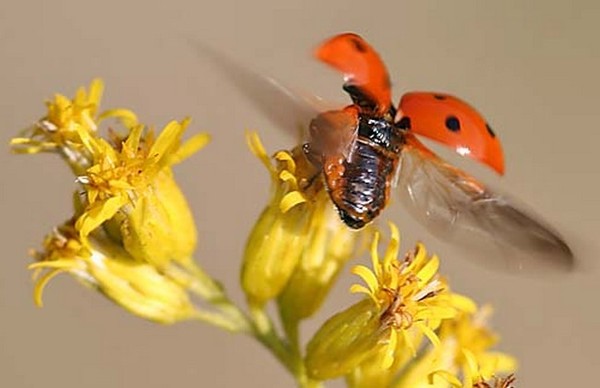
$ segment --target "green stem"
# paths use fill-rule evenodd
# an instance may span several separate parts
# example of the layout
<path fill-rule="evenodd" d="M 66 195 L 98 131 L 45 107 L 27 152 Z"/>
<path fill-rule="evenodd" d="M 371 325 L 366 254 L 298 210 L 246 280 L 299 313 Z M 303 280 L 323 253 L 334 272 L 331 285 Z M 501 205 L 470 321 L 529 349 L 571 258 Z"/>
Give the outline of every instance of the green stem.
<path fill-rule="evenodd" d="M 304 388 L 319 388 L 323 387 L 323 383 L 321 381 L 313 380 L 309 379 L 305 374 L 302 379 L 298 379 L 298 381 L 299 387 Z"/>
<path fill-rule="evenodd" d="M 298 370 L 296 375 L 298 382 L 301 387 L 309 387 L 312 385 L 307 385 L 309 381 L 308 376 L 307 378 L 302 352 L 300 347 L 299 328 L 299 321 L 294 319 L 288 319 L 280 308 L 279 315 L 285 335 L 289 344 L 291 355 Z"/>
<path fill-rule="evenodd" d="M 308 378 L 300 351 L 298 336 L 298 326 L 296 322 L 295 328 L 286 328 L 286 333 L 290 338 L 290 344 L 281 338 L 276 331 L 270 317 L 266 313 L 264 308 L 251 304 L 249 309 L 250 317 L 236 306 L 226 294 L 223 287 L 196 265 L 185 266 L 193 275 L 194 279 L 188 283 L 190 290 L 211 304 L 218 312 L 212 312 L 200 311 L 196 314 L 198 319 L 231 332 L 242 333 L 252 336 L 276 357 L 279 362 L 293 375 L 300 388 L 317 388 L 322 387 L 321 383 Z M 180 273 L 176 273 L 177 277 L 183 280 Z"/>
<path fill-rule="evenodd" d="M 286 369 L 296 377 L 298 368 L 288 346 L 279 336 L 276 332 L 270 318 L 262 307 L 251 305 L 249 310 L 251 315 L 254 329 L 254 337 L 269 350 L 273 353 L 273 354 L 286 368 Z"/>
<path fill-rule="evenodd" d="M 257 334 L 256 338 L 272 352 L 295 378 L 299 387 L 306 388 L 318 388 L 322 387 L 322 383 L 311 379 L 307 376 L 305 367 L 300 350 L 297 322 L 285 330 L 288 337 L 287 343 L 280 338 L 275 331 L 273 324 L 270 318 L 262 307 L 254 306 L 251 305 L 250 312 L 256 325 Z"/>
<path fill-rule="evenodd" d="M 288 317 L 279 305 L 279 317 L 283 327 L 284 332 L 287 338 L 293 353 L 296 357 L 301 358 L 302 356 L 300 347 L 299 328 L 299 321 L 296 319 Z"/>
<path fill-rule="evenodd" d="M 194 317 L 201 321 L 231 332 L 238 332 L 242 331 L 238 322 L 235 322 L 221 314 L 205 311 L 201 311 L 199 310 L 195 312 Z"/>

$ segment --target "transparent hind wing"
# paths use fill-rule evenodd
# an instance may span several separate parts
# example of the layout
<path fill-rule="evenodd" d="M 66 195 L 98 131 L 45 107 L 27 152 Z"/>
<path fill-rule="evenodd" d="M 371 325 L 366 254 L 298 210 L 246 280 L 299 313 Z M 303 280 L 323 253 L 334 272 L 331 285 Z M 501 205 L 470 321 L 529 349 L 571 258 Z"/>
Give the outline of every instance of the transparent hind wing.
<path fill-rule="evenodd" d="M 210 61 L 230 82 L 279 128 L 303 140 L 307 139 L 309 122 L 321 112 L 339 107 L 329 103 L 318 97 L 283 84 L 273 78 L 262 75 L 252 70 L 221 52 L 201 42 L 193 41 L 191 43 L 201 58 Z"/>
<path fill-rule="evenodd" d="M 468 174 L 442 160 L 430 152 L 412 136 L 408 136 L 408 144 L 402 152 L 397 186 L 402 202 L 412 215 L 434 235 L 440 239 L 454 244 L 468 252 L 467 256 L 492 268 L 513 271 L 525 271 L 546 272 L 554 270 L 567 271 L 574 267 L 574 257 L 570 248 L 555 231 L 538 217 L 514 205 L 513 201 L 504 196 L 497 194 Z"/>

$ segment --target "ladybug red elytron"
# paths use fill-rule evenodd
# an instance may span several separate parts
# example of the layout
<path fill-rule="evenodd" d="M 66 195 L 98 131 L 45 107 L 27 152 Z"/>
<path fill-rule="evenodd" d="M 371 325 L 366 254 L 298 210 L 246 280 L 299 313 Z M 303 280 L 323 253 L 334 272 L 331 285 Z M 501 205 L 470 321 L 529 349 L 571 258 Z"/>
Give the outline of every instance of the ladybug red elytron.
<path fill-rule="evenodd" d="M 504 171 L 504 160 L 500 141 L 490 126 L 477 111 L 464 101 L 446 93 L 410 92 L 403 95 L 397 109 L 392 105 L 390 80 L 385 66 L 376 51 L 361 37 L 350 32 L 329 38 L 316 49 L 316 57 L 344 74 L 344 87 L 354 103 L 344 108 L 323 111 L 321 101 L 295 92 L 272 79 L 252 72 L 210 48 L 200 47 L 236 85 L 262 110 L 281 127 L 293 132 L 299 124 L 309 129 L 304 149 L 307 159 L 320 170 L 330 196 L 343 222 L 351 228 L 359 229 L 375 219 L 386 206 L 394 192 L 412 215 L 435 236 L 467 250 L 471 256 L 501 269 L 549 269 L 570 270 L 574 264 L 574 257 L 570 248 L 555 231 L 538 217 L 514 205 L 514 200 L 495 193 L 472 176 L 442 160 L 418 140 L 417 136 L 427 137 L 452 148 L 458 153 L 483 163 L 502 175 Z"/>

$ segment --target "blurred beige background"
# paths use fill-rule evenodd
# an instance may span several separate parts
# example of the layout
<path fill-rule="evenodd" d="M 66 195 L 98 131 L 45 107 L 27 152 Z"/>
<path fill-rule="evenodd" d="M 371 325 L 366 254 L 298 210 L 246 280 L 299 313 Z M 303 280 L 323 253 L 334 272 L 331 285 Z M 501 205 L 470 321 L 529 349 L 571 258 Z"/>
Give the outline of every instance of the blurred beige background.
<path fill-rule="evenodd" d="M 128 106 L 146 122 L 162 125 L 172 118 L 192 115 L 194 129 L 213 132 L 213 144 L 175 171 L 198 219 L 201 242 L 197 257 L 205 268 L 223 281 L 238 301 L 243 299 L 237 285 L 238 265 L 246 236 L 268 193 L 268 176 L 245 148 L 243 129 L 259 128 L 269 148 L 289 146 L 290 141 L 184 43 L 189 37 L 205 40 L 265 73 L 329 98 L 345 102 L 340 77 L 311 59 L 308 52 L 323 39 L 337 32 L 354 31 L 363 34 L 383 55 L 395 84 L 395 99 L 402 91 L 418 89 L 447 91 L 465 98 L 486 114 L 504 143 L 508 176 L 499 180 L 474 164 L 467 164 L 474 172 L 530 204 L 565 233 L 583 263 L 578 272 L 551 280 L 492 273 L 458 257 L 451 248 L 428 235 L 397 207 L 385 214 L 399 222 L 407 249 L 417 237 L 423 239 L 433 251 L 442 252 L 443 269 L 456 289 L 497 307 L 493 325 L 504 337 L 500 348 L 516 355 L 521 361 L 518 387 L 595 386 L 599 364 L 600 313 L 597 295 L 600 275 L 592 263 L 600 256 L 600 164 L 596 153 L 600 142 L 600 3 L 592 0 L 558 1 L 391 1 L 387 2 L 311 1 L 201 1 L 127 2 L 108 0 L 93 2 L 60 0 L 0 3 L 0 129 L 4 151 L 0 153 L 2 267 L 0 271 L 0 387 L 167 387 L 292 386 L 292 382 L 275 361 L 255 343 L 193 322 L 164 328 L 135 318 L 65 276 L 53 281 L 45 293 L 46 306 L 42 310 L 33 307 L 27 250 L 38 245 L 44 234 L 70 214 L 70 196 L 74 179 L 55 156 L 10 156 L 6 145 L 10 137 L 44 113 L 43 101 L 57 91 L 71 96 L 77 87 L 100 75 L 107 84 L 104 107 Z M 306 334 L 315 329 L 318 322 L 355 299 L 346 292 L 352 279 L 347 272 L 319 317 L 305 326 Z"/>

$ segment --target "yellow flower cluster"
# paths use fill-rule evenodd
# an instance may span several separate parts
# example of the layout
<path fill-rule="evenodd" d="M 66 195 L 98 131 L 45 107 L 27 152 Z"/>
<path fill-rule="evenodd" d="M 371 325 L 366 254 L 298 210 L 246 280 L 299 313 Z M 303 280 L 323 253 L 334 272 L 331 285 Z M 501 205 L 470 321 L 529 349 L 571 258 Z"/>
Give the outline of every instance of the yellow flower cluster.
<path fill-rule="evenodd" d="M 135 315 L 163 323 L 170 323 L 195 317 L 197 313 L 185 289 L 174 279 L 162 273 L 152 265 L 134 260 L 120 247 L 108 240 L 94 239 L 94 244 L 83 244 L 72 222 L 68 222 L 57 229 L 44 240 L 44 251 L 35 253 L 36 262 L 29 267 L 33 269 L 47 271 L 38 279 L 34 296 L 37 304 L 42 306 L 42 294 L 44 287 L 51 278 L 63 272 L 70 273 L 85 284 L 96 289 Z"/>
<path fill-rule="evenodd" d="M 447 281 L 438 274 L 440 262 L 436 255 L 430 257 L 421 243 L 404 257 L 399 257 L 400 240 L 397 228 L 391 223 L 391 240 L 382 258 L 379 254 L 379 232 L 374 234 L 371 246 L 372 270 L 359 264 L 351 270 L 366 283 L 352 285 L 351 292 L 363 294 L 367 297 L 330 318 L 309 341 L 301 367 L 310 382 L 345 376 L 348 386 L 359 387 L 481 386 L 498 373 L 515 371 L 516 363 L 510 356 L 489 351 L 495 337 L 489 329 L 474 330 L 473 324 L 486 308 L 479 310 L 471 299 L 451 291 Z M 250 149 L 266 166 L 272 178 L 272 195 L 249 237 L 241 275 L 242 285 L 250 304 L 260 308 L 271 299 L 276 299 L 284 329 L 292 346 L 298 346 L 298 323 L 316 311 L 334 284 L 341 268 L 358 250 L 364 237 L 371 236 L 370 230 L 352 231 L 341 223 L 329 198 L 319 171 L 307 160 L 300 147 L 287 151 L 279 151 L 269 158 L 257 135 L 251 132 L 247 136 Z M 512 380 L 498 380 L 499 384 L 503 382 L 510 384 Z"/>
<path fill-rule="evenodd" d="M 366 298 L 332 317 L 322 326 L 307 346 L 306 365 L 309 376 L 316 379 L 327 379 L 345 376 L 350 387 L 427 387 L 432 385 L 438 387 L 461 386 L 470 387 L 500 373 L 513 371 L 516 367 L 514 359 L 501 353 L 492 353 L 487 350 L 496 342 L 489 340 L 493 333 L 482 326 L 480 330 L 473 329 L 473 317 L 481 314 L 473 301 L 464 296 L 451 292 L 445 279 L 438 275 L 439 259 L 435 256 L 428 256 L 424 247 L 420 244 L 402 259 L 398 259 L 399 247 L 399 234 L 397 228 L 391 224 L 391 240 L 382 260 L 378 254 L 379 234 L 375 235 L 371 249 L 372 270 L 360 265 L 354 267 L 353 272 L 361 277 L 366 285 L 352 285 L 351 292 L 366 294 Z"/>
<path fill-rule="evenodd" d="M 210 298 L 213 284 L 197 281 L 202 272 L 193 262 L 192 255 L 196 245 L 196 229 L 192 215 L 185 198 L 174 179 L 171 167 L 201 149 L 210 140 L 206 133 L 197 134 L 184 143 L 180 140 L 190 120 L 169 122 L 156 138 L 153 131 L 138 123 L 136 115 L 129 110 L 119 109 L 98 113 L 103 87 L 101 80 L 93 80 L 88 91 L 79 88 L 73 100 L 59 94 L 47 104 L 47 114 L 21 136 L 12 140 L 13 150 L 19 153 L 53 152 L 59 154 L 69 165 L 82 189 L 75 191 L 74 216 L 48 236 L 44 243 L 44 250 L 35 254 L 37 261 L 31 266 L 39 276 L 35 292 L 35 300 L 41 305 L 42 290 L 50 278 L 61 272 L 67 272 L 99 290 L 109 298 L 139 316 L 159 322 L 168 323 L 195 317 L 198 313 L 188 295 L 188 288 Z M 118 119 L 124 127 L 123 135 L 111 129 L 108 140 L 100 136 L 98 124 L 110 117 Z"/>
<path fill-rule="evenodd" d="M 278 297 L 281 312 L 288 320 L 295 321 L 309 317 L 318 309 L 344 264 L 354 253 L 361 233 L 352 231 L 343 225 L 332 207 L 318 171 L 306 158 L 300 147 L 290 151 L 278 151 L 273 157 L 274 162 L 269 158 L 256 133 L 247 133 L 249 148 L 265 165 L 272 177 L 272 192 L 270 201 L 260 216 L 249 236 L 245 252 L 241 276 L 242 286 L 251 305 L 261 306 L 268 301 Z"/>
<path fill-rule="evenodd" d="M 169 122 L 158 134 L 138 122 L 136 114 L 123 108 L 99 112 L 103 84 L 95 79 L 88 90 L 80 89 L 72 100 L 59 94 L 47 104 L 47 115 L 11 142 L 14 152 L 30 154 L 48 151 L 60 155 L 74 173 L 79 186 L 74 195 L 74 214 L 45 238 L 42 250 L 33 254 L 36 262 L 30 265 L 37 280 L 34 291 L 35 302 L 41 306 L 44 287 L 54 276 L 65 272 L 139 317 L 162 323 L 171 323 L 196 318 L 228 330 L 252 335 L 277 357 L 303 387 L 319 387 L 323 380 L 342 377 L 350 387 L 388 387 L 403 388 L 438 387 L 510 388 L 517 360 L 506 354 L 491 350 L 499 338 L 486 324 L 492 309 L 479 307 L 470 299 L 452 291 L 447 280 L 438 273 L 441 261 L 421 244 L 407 254 L 400 256 L 400 236 L 396 226 L 390 223 L 390 237 L 384 253 L 380 254 L 380 233 L 372 225 L 359 231 L 349 229 L 340 221 L 325 186 L 321 170 L 307 158 L 301 146 L 269 156 L 256 133 L 247 133 L 248 147 L 269 171 L 272 188 L 270 198 L 248 237 L 241 270 L 241 284 L 251 313 L 246 315 L 226 297 L 224 289 L 192 260 L 197 240 L 195 223 L 185 197 L 173 177 L 172 167 L 204 147 L 210 139 L 204 132 L 182 140 L 190 120 Z M 326 320 L 303 348 L 298 325 L 318 311 L 348 261 L 367 248 L 370 239 L 371 268 L 358 264 L 351 270 L 363 281 L 350 289 L 362 299 Z M 109 130 L 107 137 L 100 136 L 100 124 L 108 118 L 118 119 L 124 132 Z M 279 333 L 265 307 L 270 302 L 276 303 L 283 333 Z M 199 296 L 210 306 L 198 308 L 191 295 Z"/>

